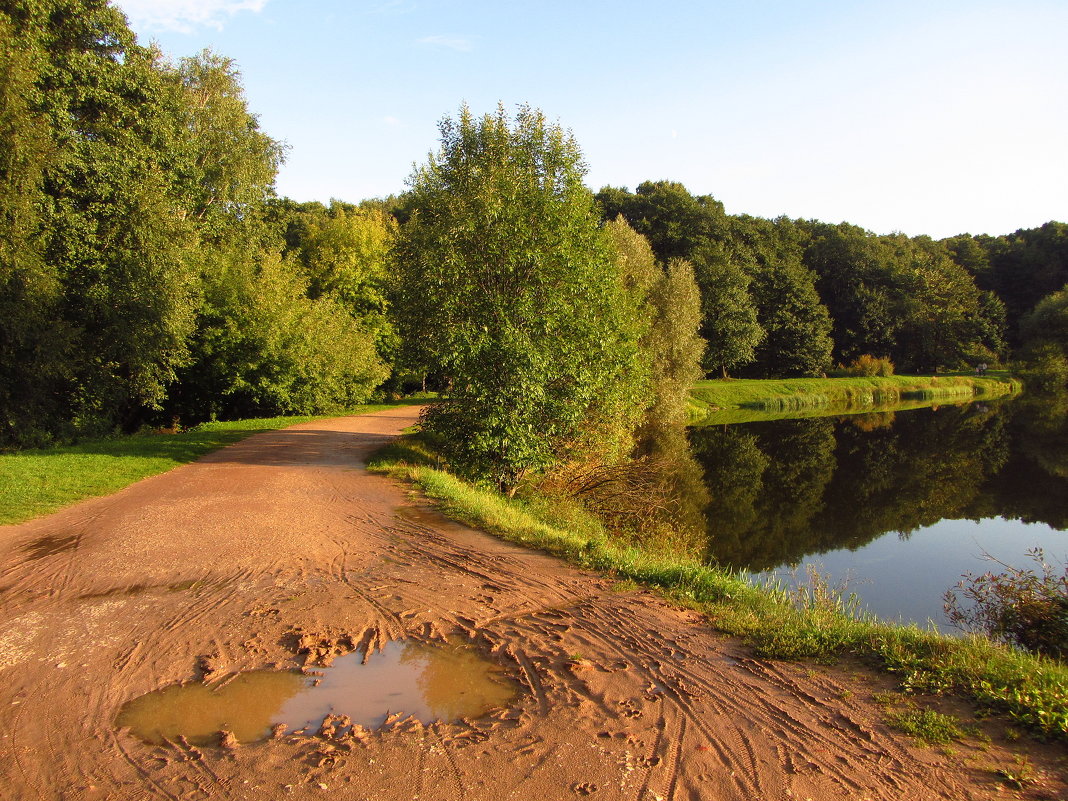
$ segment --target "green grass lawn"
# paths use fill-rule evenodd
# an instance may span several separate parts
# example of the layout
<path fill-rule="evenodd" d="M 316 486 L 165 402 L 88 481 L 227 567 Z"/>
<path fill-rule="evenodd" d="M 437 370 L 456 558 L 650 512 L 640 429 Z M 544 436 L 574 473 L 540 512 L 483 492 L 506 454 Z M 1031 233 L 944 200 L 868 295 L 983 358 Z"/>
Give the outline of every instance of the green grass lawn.
<path fill-rule="evenodd" d="M 17 523 L 52 512 L 78 501 L 115 492 L 141 479 L 167 471 L 253 434 L 335 415 L 317 417 L 293 416 L 206 423 L 186 432 L 174 434 L 145 434 L 84 441 L 76 445 L 0 454 L 0 525 Z M 408 402 L 359 406 L 345 414 L 358 414 L 427 401 L 422 399 Z"/>

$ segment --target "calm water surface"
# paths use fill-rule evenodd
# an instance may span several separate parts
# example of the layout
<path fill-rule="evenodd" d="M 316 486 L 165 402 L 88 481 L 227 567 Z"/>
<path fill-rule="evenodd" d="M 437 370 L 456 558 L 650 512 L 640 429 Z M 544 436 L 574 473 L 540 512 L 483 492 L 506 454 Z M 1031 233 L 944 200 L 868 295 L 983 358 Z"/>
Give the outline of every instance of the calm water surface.
<path fill-rule="evenodd" d="M 942 595 L 965 574 L 1004 569 L 986 556 L 1017 567 L 1033 567 L 1027 551 L 1041 546 L 1049 562 L 1062 565 L 1068 557 L 1068 399 L 1033 399 L 891 413 L 694 428 L 690 433 L 691 451 L 706 486 L 707 555 L 710 560 L 760 576 L 803 581 L 808 565 L 816 568 L 834 584 L 845 581 L 866 608 L 883 618 L 934 623 L 946 631 Z"/>

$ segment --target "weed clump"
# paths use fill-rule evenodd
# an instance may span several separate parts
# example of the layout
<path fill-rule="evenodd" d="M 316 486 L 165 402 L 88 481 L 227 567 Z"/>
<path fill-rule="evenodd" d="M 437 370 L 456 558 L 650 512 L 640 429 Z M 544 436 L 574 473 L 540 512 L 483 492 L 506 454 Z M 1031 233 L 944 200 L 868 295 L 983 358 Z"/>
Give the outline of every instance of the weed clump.
<path fill-rule="evenodd" d="M 957 719 L 929 708 L 909 709 L 894 711 L 888 714 L 887 721 L 892 727 L 928 744 L 935 745 L 947 745 L 964 737 L 965 733 Z"/>
<path fill-rule="evenodd" d="M 987 572 L 979 576 L 968 574 L 952 589 L 945 594 L 945 611 L 950 622 L 965 631 L 982 632 L 994 639 L 1034 652 L 1061 659 L 1068 657 L 1068 566 L 1061 572 L 1046 562 L 1041 548 L 1029 552 L 1036 565 L 1036 569 L 1020 569 L 998 562 L 1007 569 L 1000 573 Z"/>

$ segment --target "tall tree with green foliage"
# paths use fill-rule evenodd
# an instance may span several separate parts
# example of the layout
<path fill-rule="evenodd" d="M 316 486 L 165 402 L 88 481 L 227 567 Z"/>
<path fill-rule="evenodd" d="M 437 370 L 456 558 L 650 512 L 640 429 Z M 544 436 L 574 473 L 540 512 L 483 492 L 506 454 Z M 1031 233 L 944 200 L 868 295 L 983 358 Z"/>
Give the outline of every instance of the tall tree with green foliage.
<path fill-rule="evenodd" d="M 1009 343 L 1015 346 L 1021 343 L 1018 326 L 1024 316 L 1030 312 L 1041 299 L 1058 290 L 1068 281 L 1068 223 L 1051 221 L 1036 228 L 1018 230 L 1014 233 L 999 237 L 980 235 L 972 238 L 985 252 L 985 258 L 971 252 L 959 241 L 967 237 L 956 237 L 948 242 L 959 262 L 974 275 L 980 288 L 995 292 L 1005 305 Z"/>
<path fill-rule="evenodd" d="M 891 262 L 900 295 L 899 310 L 901 321 L 892 355 L 896 364 L 915 370 L 932 371 L 941 366 L 956 368 L 997 360 L 997 354 L 991 345 L 997 346 L 999 338 L 990 336 L 997 322 L 989 318 L 998 311 L 990 305 L 984 306 L 983 294 L 965 269 L 955 262 L 945 246 L 926 237 L 909 238 L 903 235 L 892 235 L 883 238 L 892 253 Z"/>
<path fill-rule="evenodd" d="M 168 75 L 181 89 L 180 113 L 183 159 L 174 165 L 185 214 L 195 222 L 201 243 L 211 246 L 221 246 L 241 240 L 245 246 L 258 246 L 263 236 L 263 205 L 274 193 L 274 180 L 284 156 L 285 146 L 262 131 L 256 116 L 249 111 L 241 82 L 240 73 L 232 59 L 205 50 L 195 56 L 181 59 L 176 66 L 167 68 Z"/>
<path fill-rule="evenodd" d="M 701 360 L 705 344 L 699 333 L 701 321 L 701 297 L 691 264 L 683 260 L 673 259 L 664 267 L 660 266 L 646 237 L 636 232 L 621 215 L 605 224 L 605 231 L 614 254 L 618 270 L 638 312 L 641 329 L 639 344 L 649 365 L 651 396 L 638 437 L 639 448 L 647 452 L 656 449 L 656 444 L 665 440 L 668 433 L 685 425 L 687 400 L 692 383 L 702 377 Z"/>
<path fill-rule="evenodd" d="M 42 212 L 45 170 L 57 155 L 57 146 L 51 135 L 48 120 L 40 110 L 40 91 L 37 86 L 41 53 L 25 45 L 11 18 L 0 12 L 0 443 L 48 441 L 48 429 L 62 413 L 60 397 L 65 385 L 65 360 L 73 332 L 59 320 L 60 282 L 56 271 L 45 262 Z"/>
<path fill-rule="evenodd" d="M 177 164 L 176 177 L 185 212 L 195 228 L 199 244 L 191 260 L 198 269 L 199 299 L 195 327 L 189 339 L 190 357 L 170 387 L 164 413 L 190 422 L 219 417 L 338 411 L 364 401 L 389 372 L 375 353 L 375 334 L 384 316 L 380 290 L 368 291 L 372 273 L 381 274 L 386 221 L 376 220 L 369 237 L 362 237 L 343 212 L 337 220 L 325 213 L 307 230 L 299 246 L 284 259 L 278 253 L 281 232 L 269 220 L 274 178 L 284 153 L 281 145 L 262 132 L 247 105 L 234 62 L 206 51 L 167 71 L 180 90 L 185 159 Z"/>
<path fill-rule="evenodd" d="M 159 405 L 176 370 L 187 358 L 186 338 L 192 326 L 196 289 L 188 258 L 195 239 L 176 192 L 174 170 L 183 159 L 179 92 L 160 65 L 158 53 L 137 45 L 120 12 L 103 0 L 15 0 L 0 5 L 0 19 L 7 72 L 4 81 L 5 144 L 13 143 L 14 172 L 5 170 L 32 200 L 19 211 L 7 260 L 14 268 L 1 291 L 19 294 L 33 287 L 27 309 L 47 310 L 53 331 L 42 330 L 30 314 L 16 317 L 8 337 L 24 370 L 19 399 L 1 399 L 36 409 L 37 425 L 53 434 L 67 426 L 82 431 L 136 425 L 140 409 Z M 1 411 L 5 440 L 26 441 L 11 422 L 22 414 L 10 406 Z"/>
<path fill-rule="evenodd" d="M 633 193 L 621 188 L 605 187 L 595 196 L 607 219 L 622 215 L 635 230 L 647 238 L 658 259 L 664 264 L 675 258 L 690 259 L 696 248 L 707 241 L 720 241 L 725 236 L 728 224 L 722 203 L 709 196 L 693 196 L 680 182 L 662 180 L 642 182 Z"/>
<path fill-rule="evenodd" d="M 700 294 L 702 310 L 700 332 L 707 344 L 703 362 L 705 371 L 719 373 L 726 379 L 730 370 L 746 365 L 754 360 L 757 348 L 765 336 L 757 318 L 757 311 L 749 291 L 750 279 L 748 273 L 734 265 L 724 252 L 723 244 L 709 242 L 698 248 L 693 258 Z"/>
<path fill-rule="evenodd" d="M 344 410 L 364 401 L 389 373 L 377 356 L 372 334 L 332 297 L 308 298 L 307 280 L 277 253 L 216 249 L 208 253 L 196 334 L 191 341 L 192 358 L 171 389 L 166 411 L 188 422 L 215 418 L 228 419 L 279 414 L 311 414 Z"/>
<path fill-rule="evenodd" d="M 692 384 L 703 377 L 702 360 L 706 343 L 699 333 L 701 322 L 701 298 L 692 266 L 687 260 L 673 259 L 666 266 L 651 291 L 648 305 L 653 310 L 652 323 L 647 346 L 652 365 L 653 403 L 648 410 L 644 434 L 655 440 L 655 432 L 681 428 L 687 420 L 687 402 Z"/>
<path fill-rule="evenodd" d="M 1063 390 L 1068 384 L 1068 283 L 1062 289 L 1047 296 L 1037 303 L 1034 309 L 1021 320 L 1020 331 L 1022 342 L 1020 356 L 1024 366 L 1024 377 L 1028 386 L 1048 390 Z"/>
<path fill-rule="evenodd" d="M 765 266 L 758 271 L 754 280 L 754 295 L 758 308 L 758 319 L 766 337 L 758 348 L 755 365 L 766 377 L 797 376 L 817 376 L 830 368 L 833 343 L 831 337 L 831 319 L 816 290 L 813 274 L 798 263 L 785 261 Z"/>
<path fill-rule="evenodd" d="M 443 402 L 428 413 L 425 425 L 442 439 L 446 454 L 456 466 L 511 492 L 525 475 L 595 451 L 609 459 L 629 452 L 631 433 L 647 403 L 636 311 L 598 223 L 599 215 L 582 181 L 585 168 L 574 137 L 529 107 L 520 107 L 513 120 L 502 108 L 478 119 L 464 106 L 456 119 L 446 118 L 440 123 L 441 147 L 411 176 L 408 203 L 412 216 L 401 229 L 395 246 L 396 282 L 395 308 L 403 338 L 420 345 L 429 363 L 439 366 L 453 382 Z"/>
<path fill-rule="evenodd" d="M 836 225 L 809 222 L 805 224 L 808 235 L 802 262 L 817 274 L 817 289 L 822 300 L 827 306 L 833 320 L 834 359 L 840 363 L 849 364 L 863 354 L 888 358 L 895 350 L 897 334 L 903 323 L 900 293 L 893 269 L 893 253 L 883 240 L 856 226 L 843 223 Z"/>

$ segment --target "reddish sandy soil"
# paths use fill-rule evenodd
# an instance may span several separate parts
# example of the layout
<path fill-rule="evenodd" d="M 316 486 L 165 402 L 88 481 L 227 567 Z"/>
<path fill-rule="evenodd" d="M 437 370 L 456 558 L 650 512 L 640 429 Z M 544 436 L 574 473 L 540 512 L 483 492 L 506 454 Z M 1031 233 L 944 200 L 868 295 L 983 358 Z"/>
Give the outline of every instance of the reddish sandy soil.
<path fill-rule="evenodd" d="M 814 667 L 754 659 L 741 644 L 717 635 L 694 613 L 673 608 L 650 593 L 618 590 L 610 580 L 449 522 L 411 498 L 405 487 L 362 470 L 365 455 L 415 420 L 416 408 L 306 424 L 252 437 L 197 462 L 39 520 L 0 528 L 0 796 L 5 799 L 462 799 L 745 799 L 960 799 L 1064 797 L 1062 746 L 1003 741 L 1004 724 L 989 724 L 994 742 L 957 744 L 950 750 L 923 747 L 887 728 L 871 695 L 890 681 L 857 669 Z M 361 737 L 291 736 L 233 747 L 145 744 L 114 722 L 125 701 L 178 681 L 221 680 L 239 670 L 313 666 L 337 654 L 399 638 L 467 637 L 511 674 L 524 690 L 513 706 L 477 720 L 425 726 L 402 722 Z M 997 781 L 992 770 L 1025 752 L 1041 782 L 1020 793 Z"/>

